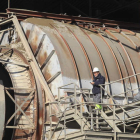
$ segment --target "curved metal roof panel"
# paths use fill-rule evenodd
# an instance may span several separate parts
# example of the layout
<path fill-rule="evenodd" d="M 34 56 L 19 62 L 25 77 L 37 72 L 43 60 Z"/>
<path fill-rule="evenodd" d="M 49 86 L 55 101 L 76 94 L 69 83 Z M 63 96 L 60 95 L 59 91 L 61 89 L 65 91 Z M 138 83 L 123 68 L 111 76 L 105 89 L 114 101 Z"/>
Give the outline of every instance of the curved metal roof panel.
<path fill-rule="evenodd" d="M 95 67 L 99 67 L 101 74 L 106 77 L 106 82 L 111 82 L 140 72 L 140 65 L 138 65 L 140 61 L 140 57 L 138 51 L 137 53 L 136 48 L 140 43 L 140 38 L 137 36 L 132 36 L 132 32 L 127 32 L 126 30 L 121 32 L 117 29 L 110 28 L 105 30 L 102 30 L 98 28 L 94 29 L 85 29 L 77 26 L 56 21 L 48 19 L 30 18 L 21 23 L 22 26 L 38 62 L 54 96 L 58 96 L 58 92 L 57 88 L 63 85 L 71 83 L 75 83 L 82 88 L 87 89 L 93 89 L 90 83 L 93 79 L 93 75 L 92 70 Z M 111 94 L 117 96 L 117 94 L 122 93 L 128 89 L 133 89 L 138 88 L 140 81 L 140 77 L 136 76 L 129 79 L 117 82 L 106 88 Z M 66 96 L 65 92 L 61 90 L 61 96 Z M 132 97 L 134 93 L 129 93 L 129 96 Z M 139 92 L 136 89 L 135 93 Z M 123 100 L 118 102 L 123 103 Z M 118 97 L 115 98 L 118 99 Z"/>

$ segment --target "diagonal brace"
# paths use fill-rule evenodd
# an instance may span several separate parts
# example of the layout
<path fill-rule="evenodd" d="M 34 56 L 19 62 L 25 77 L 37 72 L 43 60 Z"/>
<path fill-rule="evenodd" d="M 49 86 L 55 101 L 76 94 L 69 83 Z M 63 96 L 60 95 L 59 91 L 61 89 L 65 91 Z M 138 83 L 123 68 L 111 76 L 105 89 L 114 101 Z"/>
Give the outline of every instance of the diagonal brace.
<path fill-rule="evenodd" d="M 21 109 L 22 107 L 31 96 L 33 95 L 34 91 L 34 89 L 25 100 L 20 106 Z M 10 124 L 9 123 L 19 110 L 19 107 L 15 112 L 9 119 L 10 120 L 8 120 L 6 125 Z"/>
<path fill-rule="evenodd" d="M 7 96 L 8 95 L 18 108 L 23 114 L 32 126 L 35 127 L 34 125 L 28 117 L 21 108 L 22 107 L 18 105 L 10 94 L 6 89 Z M 34 92 L 33 91 L 33 93 L 34 93 Z"/>

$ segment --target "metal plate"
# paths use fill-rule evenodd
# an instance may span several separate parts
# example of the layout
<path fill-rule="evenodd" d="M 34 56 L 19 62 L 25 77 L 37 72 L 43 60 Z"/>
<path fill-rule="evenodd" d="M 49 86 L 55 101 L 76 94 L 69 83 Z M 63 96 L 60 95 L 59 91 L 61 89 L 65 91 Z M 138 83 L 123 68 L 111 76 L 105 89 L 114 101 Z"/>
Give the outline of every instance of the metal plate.
<path fill-rule="evenodd" d="M 122 78 L 124 78 L 128 76 L 129 76 L 128 73 L 128 71 L 125 63 L 124 60 L 125 54 L 123 57 L 121 54 L 118 48 L 119 47 L 121 46 L 117 43 L 117 42 L 112 39 L 112 37 L 107 34 L 102 34 L 104 38 L 108 43 L 112 49 L 113 53 L 114 53 L 116 58 L 118 62 L 119 67 L 122 75 Z M 128 90 L 127 87 L 131 89 L 131 86 L 129 80 L 124 80 L 125 85 L 124 83 L 124 89 L 127 91 Z M 124 96 L 124 94 L 121 95 Z M 131 96 L 133 95 L 128 95 Z"/>
<path fill-rule="evenodd" d="M 117 32 L 112 32 L 121 42 L 128 54 L 130 58 L 133 68 L 133 72 L 135 73 L 139 73 L 140 71 L 140 65 L 137 64 L 140 62 L 140 57 L 137 51 L 136 52 L 136 47 L 124 36 L 121 34 Z M 133 83 L 133 89 L 137 88 L 138 86 L 139 81 L 140 83 L 140 76 L 136 76 L 136 81 L 137 82 Z M 137 90 L 136 89 L 135 93 L 139 92 Z"/>
<path fill-rule="evenodd" d="M 113 43 L 113 45 L 114 43 L 117 48 L 124 62 L 124 64 L 126 68 L 128 75 L 129 76 L 134 75 L 135 74 L 133 68 L 134 70 L 132 63 L 131 65 L 132 61 L 131 63 L 129 56 L 124 47 L 121 43 L 121 42 L 116 41 L 116 38 L 118 41 L 118 37 L 117 39 L 109 30 L 106 30 L 107 33 L 111 35 L 110 37 Z M 136 79 L 133 77 L 131 77 L 130 79 L 129 77 L 130 83 L 136 83 Z M 130 90 L 132 86 L 134 90 L 135 87 L 133 87 L 133 84 L 131 84 Z M 129 83 L 129 81 L 125 81 L 128 83 Z M 126 86 L 127 88 L 127 85 Z"/>
<path fill-rule="evenodd" d="M 107 70 L 109 77 L 110 82 L 113 81 L 117 80 L 121 78 L 115 61 L 111 52 L 106 44 L 101 38 L 100 36 L 99 38 L 99 35 L 91 33 L 92 32 L 88 32 L 88 33 L 99 49 L 103 57 Z M 123 86 L 121 82 L 117 82 L 119 83 L 116 83 L 111 86 L 113 96 L 114 95 L 120 93 L 124 90 Z M 116 88 L 119 86 L 121 88 Z"/>
<path fill-rule="evenodd" d="M 90 73 L 90 69 L 88 64 L 84 53 L 80 45 L 72 33 L 68 30 L 66 25 L 58 22 L 57 24 L 55 23 L 54 25 L 59 31 L 65 39 L 67 42 L 69 46 L 70 47 L 75 59 L 79 73 L 80 77 L 81 84 L 81 88 L 90 89 L 93 87 L 90 84 L 90 83 L 92 80 L 92 75 Z"/>

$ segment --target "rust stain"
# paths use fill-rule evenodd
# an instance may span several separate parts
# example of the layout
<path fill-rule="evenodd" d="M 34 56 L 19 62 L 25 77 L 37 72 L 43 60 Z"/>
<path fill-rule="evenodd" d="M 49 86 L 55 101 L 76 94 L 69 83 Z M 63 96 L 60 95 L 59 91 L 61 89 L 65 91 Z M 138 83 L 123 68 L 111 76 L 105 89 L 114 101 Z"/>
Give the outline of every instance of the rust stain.
<path fill-rule="evenodd" d="M 52 76 L 49 71 L 45 70 L 44 75 L 46 80 L 49 80 Z"/>
<path fill-rule="evenodd" d="M 34 53 L 35 53 L 35 52 L 37 48 L 36 44 L 35 46 L 34 43 L 31 42 L 30 44 Z"/>
<path fill-rule="evenodd" d="M 68 50 L 64 45 L 59 37 L 55 34 L 54 33 L 55 38 L 56 38 L 60 45 L 63 49 L 64 53 L 65 53 L 67 58 L 70 59 L 71 58 L 68 52 Z M 60 53 L 60 55 L 61 55 L 61 54 Z"/>
<path fill-rule="evenodd" d="M 60 120 L 55 116 L 53 116 L 52 119 L 53 122 L 58 122 Z M 52 114 L 56 114 L 56 112 L 52 107 Z"/>
<path fill-rule="evenodd" d="M 30 32 L 30 30 L 27 30 L 26 33 L 26 37 L 29 38 Z"/>
<path fill-rule="evenodd" d="M 39 54 L 38 59 L 39 64 L 42 66 L 42 65 L 45 61 L 47 58 L 48 57 L 47 52 L 44 52 L 43 55 Z"/>
<path fill-rule="evenodd" d="M 18 34 L 16 41 L 16 42 L 20 42 L 21 40 Z"/>
<path fill-rule="evenodd" d="M 31 46 L 34 53 L 35 53 L 36 49 L 38 48 L 37 43 L 38 37 L 36 35 L 35 37 L 30 43 Z"/>

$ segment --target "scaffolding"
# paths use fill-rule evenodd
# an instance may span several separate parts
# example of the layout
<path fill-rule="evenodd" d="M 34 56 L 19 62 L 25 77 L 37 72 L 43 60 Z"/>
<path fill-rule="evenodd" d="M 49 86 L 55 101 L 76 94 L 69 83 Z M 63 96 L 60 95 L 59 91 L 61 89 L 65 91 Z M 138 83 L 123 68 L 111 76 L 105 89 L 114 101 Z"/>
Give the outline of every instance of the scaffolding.
<path fill-rule="evenodd" d="M 58 92 L 58 99 L 55 100 L 57 101 L 45 103 L 49 106 L 49 118 L 50 124 L 49 128 L 45 132 L 48 137 L 49 140 L 54 139 L 60 140 L 65 139 L 63 140 L 72 139 L 93 139 L 93 138 L 98 140 L 103 138 L 108 140 L 108 139 L 112 140 L 131 139 L 139 139 L 140 135 L 138 134 L 139 130 L 140 122 L 140 101 L 139 101 L 132 103 L 132 102 L 124 105 L 122 104 L 118 104 L 115 100 L 112 95 L 108 93 L 102 85 L 100 85 L 100 88 L 106 91 L 106 98 L 108 97 L 112 99 L 114 103 L 113 104 L 107 103 L 103 103 L 103 99 L 102 102 L 97 104 L 101 105 L 102 105 L 102 109 L 98 109 L 95 107 L 97 103 L 95 103 L 91 101 L 92 97 L 91 96 L 92 94 L 90 89 L 83 89 L 79 88 L 76 84 L 72 83 L 71 84 L 65 85 L 61 87 L 59 87 Z M 60 90 L 66 90 L 69 92 L 74 93 L 69 96 L 64 97 L 60 97 Z M 134 76 L 139 75 L 139 73 L 134 75 L 103 85 L 105 86 L 112 84 L 121 80 L 124 80 L 130 78 Z M 52 109 L 54 104 L 58 106 L 59 112 L 57 113 L 52 113 Z M 125 95 L 128 100 L 127 94 L 128 92 L 132 92 L 137 89 L 130 89 L 130 90 L 120 94 L 125 94 Z M 54 125 L 53 119 L 54 115 L 59 121 Z M 74 88 L 66 88 L 70 85 L 73 85 Z M 73 128 L 75 132 L 71 131 Z"/>

